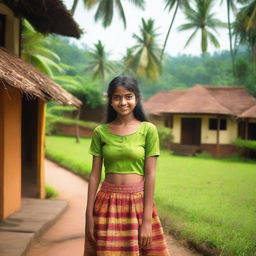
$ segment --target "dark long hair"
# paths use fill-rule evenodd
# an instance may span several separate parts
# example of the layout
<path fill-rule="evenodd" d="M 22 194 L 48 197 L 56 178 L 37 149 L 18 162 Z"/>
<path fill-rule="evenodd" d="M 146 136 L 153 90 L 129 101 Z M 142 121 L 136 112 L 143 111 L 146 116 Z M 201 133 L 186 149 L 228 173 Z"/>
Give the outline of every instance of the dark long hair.
<path fill-rule="evenodd" d="M 137 82 L 134 78 L 127 76 L 117 76 L 110 82 L 108 87 L 107 94 L 108 98 L 107 109 L 107 114 L 105 123 L 107 123 L 111 122 L 116 119 L 117 115 L 116 111 L 115 111 L 111 105 L 111 103 L 112 97 L 115 91 L 118 86 L 122 86 L 128 90 L 134 93 L 136 98 L 137 103 L 133 111 L 134 117 L 139 120 L 142 121 L 147 121 L 147 120 L 144 113 L 141 102 L 141 96 L 139 88 Z"/>

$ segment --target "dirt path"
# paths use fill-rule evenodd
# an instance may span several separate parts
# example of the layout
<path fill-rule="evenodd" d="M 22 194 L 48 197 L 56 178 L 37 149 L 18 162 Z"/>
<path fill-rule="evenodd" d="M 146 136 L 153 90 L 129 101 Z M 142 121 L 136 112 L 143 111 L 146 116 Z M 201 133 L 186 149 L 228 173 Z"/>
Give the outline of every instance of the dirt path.
<path fill-rule="evenodd" d="M 59 192 L 58 198 L 68 200 L 69 202 L 69 206 L 56 223 L 37 240 L 33 243 L 26 256 L 83 256 L 84 234 L 85 218 L 84 218 L 86 203 L 87 182 L 63 168 L 50 161 L 45 158 L 46 183 L 56 188 Z M 201 256 L 198 254 L 193 253 L 178 243 L 173 237 L 166 235 L 166 238 L 171 256 Z"/>

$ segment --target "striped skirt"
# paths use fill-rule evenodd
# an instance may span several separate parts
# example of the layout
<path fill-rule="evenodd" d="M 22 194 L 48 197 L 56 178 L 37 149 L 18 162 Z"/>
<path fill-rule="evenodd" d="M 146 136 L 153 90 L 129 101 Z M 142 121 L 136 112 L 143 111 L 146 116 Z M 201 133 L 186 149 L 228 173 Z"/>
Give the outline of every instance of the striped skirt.
<path fill-rule="evenodd" d="M 88 256 L 169 256 L 169 254 L 164 236 L 163 230 L 160 222 L 155 204 L 153 202 L 152 221 L 152 242 L 145 248 L 140 248 L 139 243 L 139 227 L 142 222 L 143 210 L 144 181 L 137 183 L 126 185 L 116 185 L 103 181 L 101 187 L 96 196 L 93 212 L 95 227 L 94 231 L 96 240 L 96 246 L 91 245 L 87 238 L 85 238 L 85 255 Z"/>

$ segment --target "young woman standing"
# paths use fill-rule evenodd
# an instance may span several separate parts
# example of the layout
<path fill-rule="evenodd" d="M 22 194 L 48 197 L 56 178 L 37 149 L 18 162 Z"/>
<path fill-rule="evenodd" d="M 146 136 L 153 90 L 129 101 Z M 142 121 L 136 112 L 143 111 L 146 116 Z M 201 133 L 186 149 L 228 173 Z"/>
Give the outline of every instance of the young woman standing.
<path fill-rule="evenodd" d="M 84 256 L 169 256 L 162 228 L 153 198 L 154 194 L 155 178 L 157 159 L 159 155 L 159 141 L 156 127 L 152 123 L 147 122 L 141 106 L 141 98 L 136 80 L 130 77 L 120 76 L 113 79 L 110 83 L 108 89 L 108 101 L 107 118 L 106 123 L 97 126 L 94 130 L 89 153 L 93 155 L 92 168 L 89 181 L 88 194 L 86 213 L 86 219 Z M 98 192 L 97 191 L 101 178 L 101 173 L 103 161 L 105 169 L 105 178 Z"/>

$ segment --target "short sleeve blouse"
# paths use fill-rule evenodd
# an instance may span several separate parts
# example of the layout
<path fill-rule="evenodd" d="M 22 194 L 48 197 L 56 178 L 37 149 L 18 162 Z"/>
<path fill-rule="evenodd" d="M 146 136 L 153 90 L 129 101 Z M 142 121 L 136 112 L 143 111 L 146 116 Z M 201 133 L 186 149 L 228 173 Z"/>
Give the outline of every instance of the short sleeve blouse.
<path fill-rule="evenodd" d="M 144 175 L 144 163 L 146 157 L 155 156 L 160 156 L 159 143 L 159 139 L 157 129 L 155 125 L 149 122 L 143 121 L 140 125 L 136 132 L 128 135 L 121 135 L 113 134 L 109 129 L 107 124 L 102 124 L 98 126 L 94 129 L 90 147 L 88 152 L 94 156 L 103 157 L 104 161 L 105 173 L 135 173 L 140 175 Z"/>

